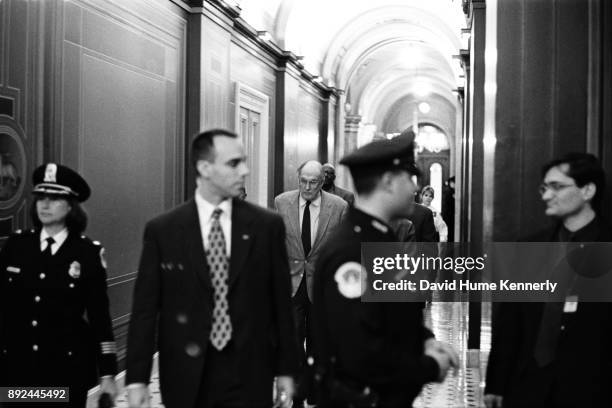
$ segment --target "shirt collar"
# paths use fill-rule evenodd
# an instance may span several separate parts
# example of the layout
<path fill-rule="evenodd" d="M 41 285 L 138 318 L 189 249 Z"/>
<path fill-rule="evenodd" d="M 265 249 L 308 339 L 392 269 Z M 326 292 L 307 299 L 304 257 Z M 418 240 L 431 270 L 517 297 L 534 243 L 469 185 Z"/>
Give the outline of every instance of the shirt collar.
<path fill-rule="evenodd" d="M 58 244 L 58 247 L 62 245 L 65 240 L 66 240 L 68 235 L 68 231 L 67 228 L 65 228 L 62 230 L 54 236 L 52 237 L 54 240 L 54 244 Z M 41 230 L 40 236 L 40 240 L 41 244 L 48 238 L 51 237 L 43 227 Z"/>
<path fill-rule="evenodd" d="M 199 214 L 202 220 L 206 222 L 211 218 L 213 212 L 216 208 L 220 208 L 223 212 L 222 214 L 228 216 L 231 220 L 232 210 L 232 200 L 233 199 L 229 198 L 223 201 L 216 206 L 209 202 L 205 199 L 196 191 L 195 195 L 195 199 Z"/>
<path fill-rule="evenodd" d="M 322 193 L 320 191 L 319 193 L 315 199 L 311 201 L 310 206 L 313 207 L 318 207 L 320 206 Z M 305 207 L 306 203 L 306 202 L 305 198 L 304 200 L 301 194 L 299 192 L 299 206 L 301 207 Z"/>

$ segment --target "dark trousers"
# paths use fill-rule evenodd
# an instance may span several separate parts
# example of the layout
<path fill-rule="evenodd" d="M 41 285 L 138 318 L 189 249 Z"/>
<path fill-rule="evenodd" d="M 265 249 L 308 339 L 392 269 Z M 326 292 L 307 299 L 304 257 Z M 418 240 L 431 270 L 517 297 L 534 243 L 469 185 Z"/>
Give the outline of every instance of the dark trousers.
<path fill-rule="evenodd" d="M 240 372 L 236 355 L 234 343 L 231 340 L 220 352 L 209 343 L 207 349 L 205 360 L 203 379 L 194 408 L 247 408 L 247 402 L 245 398 L 243 386 L 239 378 Z"/>
<path fill-rule="evenodd" d="M 303 375 L 307 362 L 307 356 L 311 355 L 312 343 L 313 338 L 311 321 L 312 317 L 312 305 L 308 297 L 306 285 L 306 279 L 304 275 L 296 292 L 292 300 L 298 346 L 298 353 L 300 373 L 297 378 L 299 388 L 301 383 L 300 379 Z M 298 396 L 294 400 L 294 407 L 303 402 L 305 397 L 308 397 L 309 402 L 313 402 L 310 392 L 304 393 L 298 390 Z M 306 341 L 306 348 L 303 346 Z"/>

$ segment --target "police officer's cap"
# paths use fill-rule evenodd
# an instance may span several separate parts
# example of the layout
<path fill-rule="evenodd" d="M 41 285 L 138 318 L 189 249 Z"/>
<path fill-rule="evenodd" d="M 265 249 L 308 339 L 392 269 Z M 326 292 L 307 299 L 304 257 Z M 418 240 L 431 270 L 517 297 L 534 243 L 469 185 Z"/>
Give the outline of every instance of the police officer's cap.
<path fill-rule="evenodd" d="M 69 196 L 74 197 L 80 202 L 86 201 L 89 197 L 91 193 L 90 187 L 84 179 L 75 171 L 65 166 L 54 163 L 46 163 L 35 169 L 32 177 L 32 181 L 34 186 L 33 193 L 63 196 Z"/>
<path fill-rule="evenodd" d="M 363 171 L 369 168 L 377 168 L 405 170 L 414 175 L 420 175 L 420 170 L 415 166 L 414 151 L 414 134 L 410 131 L 389 140 L 387 139 L 377 140 L 363 146 L 341 159 L 340 163 L 349 167 L 352 171 L 356 170 Z"/>

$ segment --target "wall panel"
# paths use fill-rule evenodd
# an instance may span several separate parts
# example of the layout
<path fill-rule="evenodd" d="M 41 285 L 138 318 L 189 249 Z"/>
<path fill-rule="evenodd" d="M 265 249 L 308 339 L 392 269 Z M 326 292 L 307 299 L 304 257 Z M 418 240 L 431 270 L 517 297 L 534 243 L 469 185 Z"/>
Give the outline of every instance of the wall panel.
<path fill-rule="evenodd" d="M 124 325 L 129 321 L 131 294 L 141 248 L 142 233 L 146 221 L 181 202 L 183 198 L 184 149 L 185 139 L 184 127 L 186 19 L 183 10 L 164 1 L 75 0 L 49 3 L 54 10 L 48 13 L 47 30 L 56 34 L 49 43 L 62 52 L 52 59 L 50 72 L 46 78 L 50 92 L 46 100 L 58 102 L 59 109 L 49 109 L 48 132 L 49 147 L 45 156 L 78 169 L 90 183 L 93 193 L 86 205 L 90 218 L 87 234 L 101 241 L 106 248 L 109 277 L 109 292 L 112 314 L 117 333 L 125 333 Z"/>

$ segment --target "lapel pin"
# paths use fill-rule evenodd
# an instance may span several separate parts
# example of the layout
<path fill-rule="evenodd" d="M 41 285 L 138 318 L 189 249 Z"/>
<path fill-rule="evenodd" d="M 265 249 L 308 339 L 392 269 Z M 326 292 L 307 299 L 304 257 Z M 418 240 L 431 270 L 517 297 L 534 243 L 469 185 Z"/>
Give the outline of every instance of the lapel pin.
<path fill-rule="evenodd" d="M 247 240 L 249 239 L 249 235 L 247 234 L 243 234 L 242 237 L 243 240 Z"/>

